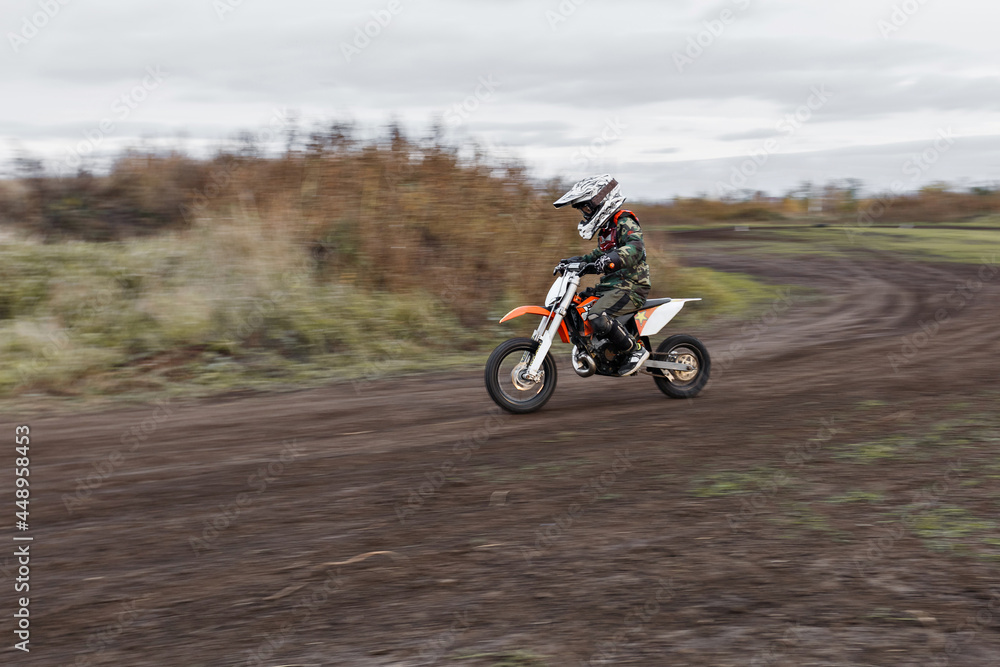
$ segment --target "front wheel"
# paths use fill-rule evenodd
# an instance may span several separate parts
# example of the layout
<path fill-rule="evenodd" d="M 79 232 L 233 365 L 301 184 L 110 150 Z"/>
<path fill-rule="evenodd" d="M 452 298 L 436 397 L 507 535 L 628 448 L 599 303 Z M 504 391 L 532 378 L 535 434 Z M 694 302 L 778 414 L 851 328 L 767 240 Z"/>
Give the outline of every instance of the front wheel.
<path fill-rule="evenodd" d="M 681 334 L 668 337 L 659 345 L 656 352 L 651 356 L 653 360 L 677 362 L 693 367 L 688 371 L 665 371 L 665 375 L 654 375 L 654 380 L 657 386 L 663 393 L 672 398 L 692 398 L 699 394 L 709 380 L 711 364 L 709 353 L 703 343 L 693 336 Z"/>
<path fill-rule="evenodd" d="M 509 340 L 499 345 L 491 354 L 486 364 L 485 373 L 486 388 L 494 402 L 506 411 L 518 414 L 531 413 L 541 408 L 551 397 L 555 389 L 557 380 L 556 364 L 551 354 L 547 354 L 541 368 L 537 379 L 529 378 L 526 373 L 533 359 L 538 346 L 537 342 L 528 338 L 518 338 Z"/>

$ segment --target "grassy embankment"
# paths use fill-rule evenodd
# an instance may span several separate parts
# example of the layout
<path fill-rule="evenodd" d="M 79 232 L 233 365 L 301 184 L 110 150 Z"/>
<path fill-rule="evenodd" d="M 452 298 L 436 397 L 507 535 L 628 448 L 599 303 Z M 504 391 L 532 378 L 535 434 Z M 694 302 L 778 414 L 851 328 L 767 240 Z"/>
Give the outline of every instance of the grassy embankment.
<path fill-rule="evenodd" d="M 480 362 L 492 346 L 520 329 L 495 323 L 513 305 L 539 302 L 551 281 L 551 267 L 559 258 L 590 249 L 577 235 L 574 215 L 550 208 L 559 186 L 538 190 L 520 167 L 462 162 L 449 147 L 420 146 L 396 136 L 391 142 L 363 145 L 333 132 L 277 159 L 227 154 L 206 163 L 179 156 L 126 155 L 110 176 L 58 180 L 36 177 L 0 187 L 0 333 L 0 398 L 46 395 L 143 397 L 160 391 L 209 392 L 234 388 L 295 386 L 337 378 L 371 378 L 398 372 Z M 707 301 L 689 317 L 734 314 L 771 295 L 772 290 L 746 277 L 680 267 L 663 248 L 649 248 L 657 295 L 700 295 Z"/>
<path fill-rule="evenodd" d="M 747 232 L 732 232 L 732 227 L 722 231 L 718 239 L 702 235 L 697 242 L 699 247 L 737 253 L 788 255 L 818 254 L 837 257 L 866 252 L 885 253 L 899 256 L 913 261 L 979 263 L 995 264 L 1000 256 L 1000 225 L 996 225 L 996 217 L 986 217 L 961 226 L 900 228 L 866 228 L 854 226 L 834 226 L 818 228 L 774 228 L 762 229 L 751 227 Z M 677 237 L 683 240 L 685 236 L 681 234 Z"/>

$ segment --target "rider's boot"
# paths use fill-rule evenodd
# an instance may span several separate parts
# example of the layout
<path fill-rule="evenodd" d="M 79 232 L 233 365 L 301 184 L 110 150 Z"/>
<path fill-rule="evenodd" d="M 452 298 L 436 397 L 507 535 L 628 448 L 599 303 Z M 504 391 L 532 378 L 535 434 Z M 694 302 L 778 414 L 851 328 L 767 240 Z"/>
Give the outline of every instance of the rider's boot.
<path fill-rule="evenodd" d="M 619 376 L 623 377 L 631 375 L 638 371 L 644 362 L 649 358 L 650 354 L 648 350 L 641 340 L 636 340 L 634 348 L 628 360 L 622 364 L 619 370 Z"/>

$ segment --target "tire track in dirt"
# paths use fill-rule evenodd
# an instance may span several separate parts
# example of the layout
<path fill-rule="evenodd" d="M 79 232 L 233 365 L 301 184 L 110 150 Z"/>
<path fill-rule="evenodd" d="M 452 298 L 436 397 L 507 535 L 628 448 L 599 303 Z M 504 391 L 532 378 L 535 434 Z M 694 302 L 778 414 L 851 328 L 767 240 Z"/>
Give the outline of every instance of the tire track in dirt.
<path fill-rule="evenodd" d="M 958 286 L 977 279 L 978 265 L 908 263 L 892 257 L 865 253 L 862 260 L 850 261 L 816 257 L 779 261 L 739 256 L 693 256 L 690 261 L 719 270 L 749 273 L 779 284 L 807 285 L 819 290 L 825 299 L 819 304 L 803 299 L 777 318 L 757 342 L 734 334 L 741 326 L 735 324 L 729 331 L 724 324 L 705 335 L 710 350 L 727 350 L 735 343 L 742 343 L 748 352 L 736 361 L 760 381 L 771 375 L 760 366 L 781 364 L 783 372 L 774 384 L 809 382 L 825 374 L 835 374 L 840 382 L 846 374 L 851 382 L 884 382 L 892 372 L 889 354 L 899 354 L 908 340 L 934 324 L 936 312 L 946 309 L 950 319 L 939 326 L 920 353 L 925 356 L 948 350 L 963 355 L 981 356 L 981 352 L 1000 341 L 1000 328 L 991 321 L 990 312 L 996 313 L 996 300 L 1000 290 L 1000 277 L 984 284 L 967 306 L 960 308 L 949 302 Z M 949 365 L 934 372 L 940 380 L 959 379 L 969 371 L 968 364 Z M 933 359 L 929 356 L 904 367 L 899 379 L 912 381 L 912 370 Z M 866 358 L 865 364 L 858 363 L 859 354 Z"/>

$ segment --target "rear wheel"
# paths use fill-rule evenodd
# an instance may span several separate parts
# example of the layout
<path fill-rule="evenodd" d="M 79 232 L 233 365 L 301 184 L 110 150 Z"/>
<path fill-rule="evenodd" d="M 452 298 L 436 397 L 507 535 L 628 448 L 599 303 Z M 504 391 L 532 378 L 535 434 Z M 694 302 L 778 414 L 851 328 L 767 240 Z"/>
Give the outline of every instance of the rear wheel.
<path fill-rule="evenodd" d="M 551 354 L 547 354 L 541 368 L 537 379 L 532 379 L 527 376 L 527 371 L 539 343 L 529 338 L 518 338 L 509 340 L 499 345 L 489 357 L 485 370 L 485 385 L 492 399 L 503 409 L 513 413 L 522 414 L 533 412 L 539 409 L 552 397 L 557 381 L 556 364 Z"/>
<path fill-rule="evenodd" d="M 654 380 L 657 386 L 663 393 L 672 398 L 691 398 L 699 394 L 709 380 L 711 361 L 706 347 L 695 337 L 684 334 L 671 336 L 662 342 L 651 356 L 652 360 L 683 363 L 693 367 L 688 371 L 655 371 Z"/>

